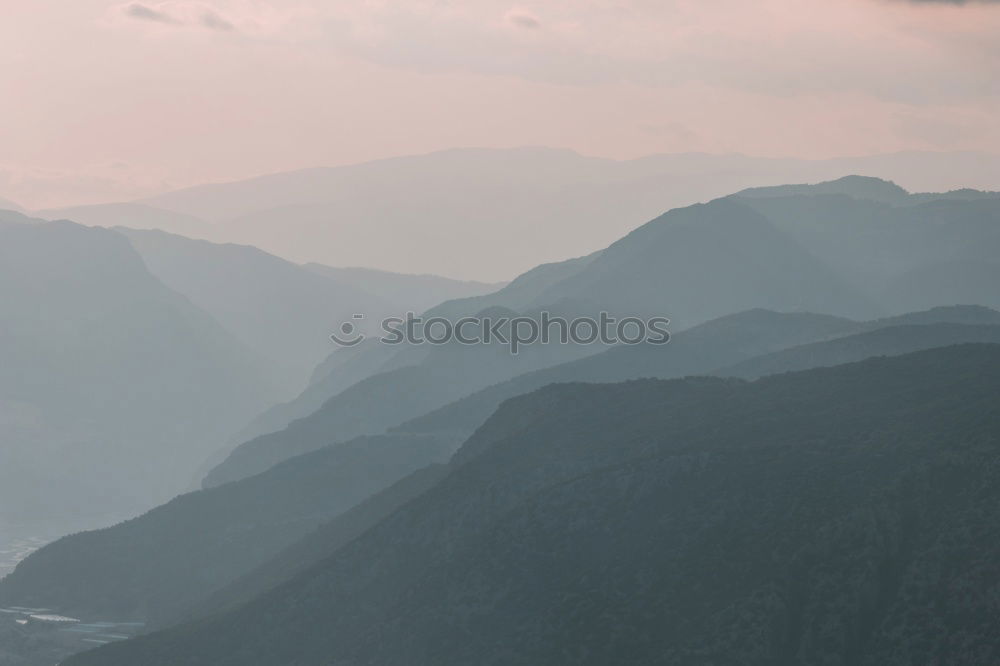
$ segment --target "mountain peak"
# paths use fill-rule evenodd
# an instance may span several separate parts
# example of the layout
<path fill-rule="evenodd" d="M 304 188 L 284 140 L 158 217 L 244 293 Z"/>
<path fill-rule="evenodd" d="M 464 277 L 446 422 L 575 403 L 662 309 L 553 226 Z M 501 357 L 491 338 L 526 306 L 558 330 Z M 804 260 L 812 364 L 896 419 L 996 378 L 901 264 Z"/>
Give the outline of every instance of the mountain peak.
<path fill-rule="evenodd" d="M 847 193 L 868 194 L 870 199 L 875 197 L 898 198 L 909 196 L 909 192 L 891 180 L 868 176 L 856 175 L 848 175 L 838 179 L 821 183 L 815 187 L 819 188 L 842 189 Z"/>
<path fill-rule="evenodd" d="M 853 198 L 892 204 L 903 203 L 910 195 L 908 191 L 891 181 L 876 177 L 857 175 L 848 175 L 837 179 L 813 184 L 801 184 L 751 188 L 739 192 L 734 196 L 749 198 L 772 198 L 796 196 L 811 196 L 829 194 L 837 194 L 849 196 Z"/>

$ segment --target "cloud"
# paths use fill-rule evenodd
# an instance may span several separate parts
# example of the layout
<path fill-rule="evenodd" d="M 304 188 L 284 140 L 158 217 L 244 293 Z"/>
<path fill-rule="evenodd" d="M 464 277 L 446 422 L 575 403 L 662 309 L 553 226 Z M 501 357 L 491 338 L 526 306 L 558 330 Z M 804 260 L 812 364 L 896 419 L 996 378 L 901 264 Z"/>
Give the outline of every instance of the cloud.
<path fill-rule="evenodd" d="M 212 30 L 223 31 L 231 31 L 235 29 L 235 26 L 230 22 L 223 18 L 213 11 L 206 11 L 201 18 L 201 25 Z"/>
<path fill-rule="evenodd" d="M 507 14 L 506 19 L 513 26 L 526 29 L 536 29 L 542 26 L 539 19 L 532 15 L 521 11 L 512 11 Z"/>
<path fill-rule="evenodd" d="M 912 4 L 947 4 L 960 6 L 964 5 L 983 4 L 1000 4 L 1000 0 L 904 0 Z"/>
<path fill-rule="evenodd" d="M 156 4 L 144 4 L 137 2 L 133 2 L 121 7 L 121 11 L 127 18 L 156 23 L 167 26 L 183 28 L 199 28 L 222 32 L 230 32 L 236 30 L 235 23 L 224 17 L 212 7 L 202 2 L 181 1 L 163 2 Z"/>
<path fill-rule="evenodd" d="M 173 25 L 179 24 L 179 21 L 165 12 L 157 10 L 139 3 L 131 3 L 124 8 L 124 13 L 131 18 Z"/>
<path fill-rule="evenodd" d="M 994 36 L 1000 28 L 1000 0 L 773 0 L 749 4 L 742 0 L 670 0 L 479 0 L 474 3 L 443 3 L 438 0 L 410 0 L 400 4 L 385 0 L 346 0 L 342 4 L 316 0 L 283 0 L 282 4 L 248 0 L 141 0 L 118 6 L 118 19 L 143 19 L 149 31 L 239 34 L 245 47 L 260 42 L 330 50 L 333 54 L 396 69 L 520 78 L 534 83 L 580 86 L 621 85 L 663 90 L 702 86 L 774 97 L 855 95 L 908 104 L 949 103 L 1000 97 L 1000 79 L 994 75 L 1000 60 L 1000 46 Z"/>
<path fill-rule="evenodd" d="M 545 0 L 521 0 L 512 8 L 509 0 L 480 0 L 475 3 L 442 3 L 437 0 L 410 0 L 406 3 L 372 1 L 338 5 L 321 25 L 330 26 L 329 43 L 339 50 L 388 67 L 433 72 L 457 72 L 518 77 L 535 82 L 568 85 L 631 85 L 662 90 L 702 85 L 775 97 L 853 95 L 909 104 L 946 103 L 1000 96 L 1000 78 L 994 76 L 1000 53 L 995 37 L 1000 26 L 999 0 L 967 0 L 960 8 L 951 0 L 812 0 L 793 2 L 789 0 L 717 0 L 709 4 L 696 0 Z M 544 6 L 543 22 L 535 10 Z"/>

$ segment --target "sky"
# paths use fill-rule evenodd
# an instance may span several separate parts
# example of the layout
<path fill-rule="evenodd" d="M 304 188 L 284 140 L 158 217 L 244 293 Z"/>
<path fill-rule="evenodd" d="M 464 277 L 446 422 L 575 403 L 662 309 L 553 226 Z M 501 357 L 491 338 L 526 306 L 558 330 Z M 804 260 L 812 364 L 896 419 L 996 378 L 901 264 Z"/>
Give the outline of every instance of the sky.
<path fill-rule="evenodd" d="M 185 0 L 122 2 L 103 0 L 0 0 L 0 196 L 33 208 L 133 199 L 175 188 L 311 166 L 330 166 L 456 147 L 553 146 L 618 160 L 669 152 L 743 153 L 748 155 L 820 158 L 915 150 L 1000 152 L 1000 2 L 943 0 L 464 0 Z"/>

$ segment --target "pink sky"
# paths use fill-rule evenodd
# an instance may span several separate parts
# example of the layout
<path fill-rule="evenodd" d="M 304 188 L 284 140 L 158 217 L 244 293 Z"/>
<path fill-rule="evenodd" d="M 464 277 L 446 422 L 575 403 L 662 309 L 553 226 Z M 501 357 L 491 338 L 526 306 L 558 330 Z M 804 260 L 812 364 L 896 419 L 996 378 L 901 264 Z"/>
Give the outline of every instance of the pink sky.
<path fill-rule="evenodd" d="M 571 148 L 586 154 L 623 158 L 662 152 L 702 151 L 819 158 L 915 149 L 1000 151 L 1000 3 L 885 0 L 559 0 L 512 2 L 496 0 L 284 0 L 277 2 L 238 0 L 110 2 L 106 0 L 8 0 L 0 11 L 0 195 L 32 208 L 127 199 L 187 185 L 304 167 L 342 164 L 453 147 L 539 145 Z"/>

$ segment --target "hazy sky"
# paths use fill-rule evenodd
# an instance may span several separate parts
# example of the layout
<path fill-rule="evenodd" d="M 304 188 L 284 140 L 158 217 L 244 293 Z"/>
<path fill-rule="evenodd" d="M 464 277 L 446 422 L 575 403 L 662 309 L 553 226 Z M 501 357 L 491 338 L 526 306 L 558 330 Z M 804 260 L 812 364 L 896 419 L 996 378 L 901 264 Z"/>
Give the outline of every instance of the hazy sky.
<path fill-rule="evenodd" d="M 0 195 L 34 207 L 132 198 L 174 187 L 309 166 L 333 165 L 459 146 L 547 145 L 616 158 L 677 151 L 735 152 L 773 156 L 826 157 L 914 149 L 1000 151 L 1000 2 L 867 0 L 557 0 L 512 2 L 501 0 L 239 0 L 110 2 L 106 0 L 0 0 Z"/>

